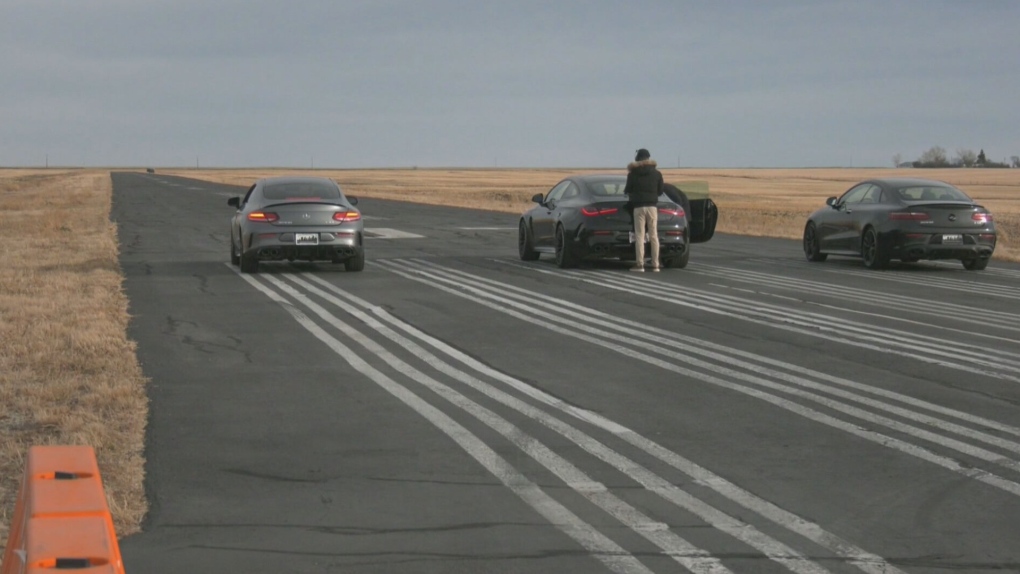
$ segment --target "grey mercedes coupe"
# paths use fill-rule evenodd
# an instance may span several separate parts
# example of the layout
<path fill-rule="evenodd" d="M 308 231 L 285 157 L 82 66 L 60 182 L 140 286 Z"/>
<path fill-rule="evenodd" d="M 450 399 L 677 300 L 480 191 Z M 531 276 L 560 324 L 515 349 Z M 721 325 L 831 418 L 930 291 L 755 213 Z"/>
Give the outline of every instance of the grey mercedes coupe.
<path fill-rule="evenodd" d="M 334 263 L 343 263 L 347 271 L 363 271 L 365 262 L 363 239 L 364 226 L 361 213 L 356 207 L 357 198 L 344 195 L 336 182 L 328 178 L 297 176 L 279 176 L 260 179 L 250 187 L 244 197 L 232 197 L 226 202 L 237 210 L 232 218 L 230 227 L 231 245 L 230 255 L 232 264 L 239 265 L 242 273 L 257 273 L 261 263 L 271 261 L 328 261 Z"/>

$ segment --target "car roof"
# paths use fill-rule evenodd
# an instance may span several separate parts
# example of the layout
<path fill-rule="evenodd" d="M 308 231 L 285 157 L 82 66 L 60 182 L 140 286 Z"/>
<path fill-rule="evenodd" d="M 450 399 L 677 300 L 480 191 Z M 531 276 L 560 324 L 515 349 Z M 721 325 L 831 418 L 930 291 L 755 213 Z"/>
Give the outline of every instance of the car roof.
<path fill-rule="evenodd" d="M 950 184 L 943 181 L 920 178 L 900 177 L 892 177 L 890 178 L 877 178 L 866 180 L 869 183 L 875 183 L 884 187 L 890 187 L 894 188 L 916 186 L 931 186 L 954 187 Z"/>
<path fill-rule="evenodd" d="M 336 185 L 336 183 L 331 179 L 325 177 L 311 176 L 272 176 L 263 178 L 258 181 L 264 184 L 297 183 L 325 183 L 327 182 Z"/>

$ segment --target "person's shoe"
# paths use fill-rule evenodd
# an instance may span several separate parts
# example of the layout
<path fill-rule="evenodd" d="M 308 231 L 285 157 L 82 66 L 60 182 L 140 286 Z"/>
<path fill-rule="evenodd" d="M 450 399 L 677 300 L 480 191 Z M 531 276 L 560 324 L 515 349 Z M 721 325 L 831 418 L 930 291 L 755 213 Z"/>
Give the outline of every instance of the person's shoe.
<path fill-rule="evenodd" d="M 652 267 L 651 270 L 653 272 L 660 272 L 660 267 L 656 266 L 657 267 Z"/>
<path fill-rule="evenodd" d="M 630 271 L 635 272 L 643 272 L 645 271 L 643 266 L 637 265 L 630 268 Z"/>

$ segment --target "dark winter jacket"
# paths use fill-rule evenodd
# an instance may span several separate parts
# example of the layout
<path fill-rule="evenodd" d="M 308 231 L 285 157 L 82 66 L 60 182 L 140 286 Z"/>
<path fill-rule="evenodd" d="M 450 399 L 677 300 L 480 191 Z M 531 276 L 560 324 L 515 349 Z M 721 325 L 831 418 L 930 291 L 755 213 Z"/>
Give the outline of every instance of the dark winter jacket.
<path fill-rule="evenodd" d="M 628 173 L 624 192 L 628 197 L 629 207 L 638 207 L 653 206 L 658 203 L 658 199 L 663 190 L 664 183 L 662 174 L 657 169 L 657 163 L 651 159 L 633 162 L 628 165 Z"/>

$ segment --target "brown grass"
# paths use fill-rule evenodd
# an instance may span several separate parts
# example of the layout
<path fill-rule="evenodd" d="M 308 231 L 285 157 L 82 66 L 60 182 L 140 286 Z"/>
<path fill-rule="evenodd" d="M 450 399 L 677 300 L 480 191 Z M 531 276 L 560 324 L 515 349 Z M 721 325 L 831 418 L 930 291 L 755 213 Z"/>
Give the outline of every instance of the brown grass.
<path fill-rule="evenodd" d="M 114 225 L 110 221 L 111 182 L 108 172 L 90 171 L 28 173 L 14 169 L 0 171 L 0 244 L 4 245 L 0 274 L 0 468 L 0 548 L 3 544 L 24 470 L 24 457 L 30 445 L 93 445 L 118 534 L 124 535 L 137 531 L 146 509 L 143 488 L 143 441 L 147 407 L 143 377 L 135 355 L 135 347 L 126 337 L 128 318 Z"/>
<path fill-rule="evenodd" d="M 145 513 L 142 453 L 147 406 L 142 373 L 126 333 L 128 314 L 117 256 L 115 226 L 109 221 L 111 185 L 107 171 L 35 170 L 0 170 L 0 244 L 5 246 L 0 273 L 0 529 L 2 547 L 23 469 L 23 455 L 32 444 L 85 444 L 94 446 L 119 535 L 136 532 Z M 995 258 L 1020 262 L 1020 169 L 897 170 L 863 169 L 772 169 L 734 170 L 664 169 L 667 181 L 703 180 L 709 182 L 712 196 L 721 208 L 719 232 L 797 239 L 808 214 L 861 179 L 887 175 L 906 175 L 941 179 L 959 186 L 994 212 L 1001 237 Z M 264 175 L 305 173 L 334 178 L 351 195 L 520 213 L 529 208 L 531 195 L 544 192 L 566 175 L 586 172 L 625 173 L 621 170 L 516 169 L 328 170 L 202 170 L 159 170 L 166 173 L 243 186 Z"/>

